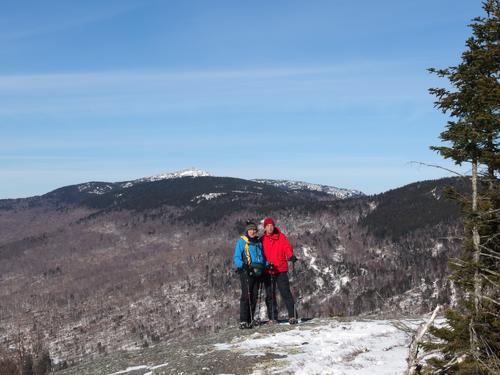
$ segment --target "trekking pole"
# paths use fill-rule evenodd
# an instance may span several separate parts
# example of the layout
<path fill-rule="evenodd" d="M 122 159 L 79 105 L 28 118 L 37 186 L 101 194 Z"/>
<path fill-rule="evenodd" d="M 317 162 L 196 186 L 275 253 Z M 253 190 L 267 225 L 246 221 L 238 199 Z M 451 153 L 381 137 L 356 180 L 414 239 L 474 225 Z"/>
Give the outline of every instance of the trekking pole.
<path fill-rule="evenodd" d="M 246 272 L 247 288 L 247 291 L 249 304 L 250 320 L 250 324 L 252 324 L 253 320 L 252 303 L 250 289 L 249 277 L 248 272 L 244 271 Z"/>
<path fill-rule="evenodd" d="M 271 302 L 271 312 L 272 312 L 271 316 L 271 320 L 273 321 L 275 316 L 274 313 L 275 305 L 276 301 L 274 280 L 274 276 L 275 275 L 271 274 L 271 297 L 272 295 Z"/>
<path fill-rule="evenodd" d="M 258 294 L 257 305 L 257 316 L 256 321 L 259 326 L 260 324 L 260 319 L 261 303 L 262 285 L 262 281 L 260 281 L 259 284 Z"/>
<path fill-rule="evenodd" d="M 297 321 L 298 319 L 297 307 L 298 299 L 298 295 L 297 291 L 298 289 L 296 285 L 296 275 L 295 266 L 295 262 L 292 262 L 292 271 L 293 281 L 295 285 L 294 289 L 296 290 L 294 301 L 294 317 Z"/>

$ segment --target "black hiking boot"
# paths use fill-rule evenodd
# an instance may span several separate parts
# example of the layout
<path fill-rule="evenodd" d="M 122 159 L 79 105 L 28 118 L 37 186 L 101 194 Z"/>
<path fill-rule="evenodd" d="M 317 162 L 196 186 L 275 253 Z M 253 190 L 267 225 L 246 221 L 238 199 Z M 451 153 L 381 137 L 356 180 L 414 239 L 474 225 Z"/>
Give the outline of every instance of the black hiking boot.
<path fill-rule="evenodd" d="M 289 318 L 289 324 L 292 325 L 298 324 L 298 320 L 296 318 L 292 317 L 293 318 Z"/>
<path fill-rule="evenodd" d="M 251 323 L 245 322 L 240 322 L 239 327 L 241 329 L 251 329 L 252 327 Z"/>
<path fill-rule="evenodd" d="M 251 324 L 253 327 L 257 327 L 261 325 L 263 323 L 259 320 L 261 319 L 254 319 Z"/>

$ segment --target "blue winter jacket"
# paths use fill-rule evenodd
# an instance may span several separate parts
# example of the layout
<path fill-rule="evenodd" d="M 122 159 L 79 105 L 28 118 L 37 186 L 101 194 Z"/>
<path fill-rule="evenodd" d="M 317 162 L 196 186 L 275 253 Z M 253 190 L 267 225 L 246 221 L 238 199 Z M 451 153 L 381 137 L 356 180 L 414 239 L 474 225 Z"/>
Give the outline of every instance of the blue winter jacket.
<path fill-rule="evenodd" d="M 257 242 L 249 242 L 249 251 L 251 259 L 251 268 L 264 268 L 268 265 L 263 253 L 262 243 L 259 241 Z M 246 241 L 241 237 L 236 243 L 233 259 L 234 266 L 239 269 L 243 268 L 244 263 L 247 263 L 245 255 L 245 247 Z"/>

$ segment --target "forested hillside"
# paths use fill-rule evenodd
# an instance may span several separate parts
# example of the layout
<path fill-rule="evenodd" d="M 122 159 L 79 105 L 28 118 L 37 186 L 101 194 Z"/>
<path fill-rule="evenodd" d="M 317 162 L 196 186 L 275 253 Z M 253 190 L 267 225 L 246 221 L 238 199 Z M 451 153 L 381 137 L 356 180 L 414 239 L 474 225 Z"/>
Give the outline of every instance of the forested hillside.
<path fill-rule="evenodd" d="M 135 183 L 92 183 L 61 188 L 42 196 L 23 199 L 0 201 L 0 339 L 3 346 L 13 343 L 19 330 L 29 338 L 38 332 L 49 345 L 51 357 L 60 364 L 112 352 L 118 349 L 138 347 L 197 332 L 215 331 L 236 322 L 240 283 L 232 268 L 232 249 L 246 219 L 259 220 L 268 215 L 273 216 L 282 230 L 289 236 L 299 260 L 291 272 L 292 292 L 297 296 L 300 316 L 317 316 L 375 314 L 413 314 L 429 310 L 437 303 L 446 303 L 453 295 L 453 289 L 446 278 L 448 258 L 458 253 L 461 225 L 457 220 L 457 208 L 445 198 L 443 190 L 446 185 L 462 186 L 461 180 L 453 179 L 419 182 L 375 196 L 358 196 L 342 200 L 320 191 L 282 189 L 278 186 L 234 178 L 203 176 Z"/>

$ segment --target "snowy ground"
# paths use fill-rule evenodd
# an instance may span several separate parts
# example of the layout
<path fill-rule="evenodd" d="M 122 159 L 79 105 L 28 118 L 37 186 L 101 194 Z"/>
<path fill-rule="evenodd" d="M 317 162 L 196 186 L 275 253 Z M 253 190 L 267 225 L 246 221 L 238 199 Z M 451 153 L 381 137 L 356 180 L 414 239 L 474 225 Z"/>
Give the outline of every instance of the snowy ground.
<path fill-rule="evenodd" d="M 83 374 L 104 375 L 119 375 L 228 374 L 255 374 L 305 374 L 310 375 L 321 374 L 344 375 L 402 375 L 405 369 L 410 337 L 407 334 L 396 328 L 391 320 L 344 319 L 327 318 L 315 319 L 291 327 L 288 323 L 276 325 L 263 325 L 250 330 L 241 330 L 234 326 L 210 334 L 180 339 L 138 350 L 112 353 L 56 372 L 56 375 L 79 375 Z M 422 320 L 401 319 L 398 325 L 415 328 Z"/>
<path fill-rule="evenodd" d="M 329 320 L 322 322 L 315 321 L 303 324 L 292 330 L 271 334 L 257 331 L 253 334 L 244 338 L 235 338 L 229 343 L 221 343 L 215 345 L 218 350 L 229 350 L 240 355 L 251 356 L 263 356 L 267 353 L 282 355 L 282 358 L 266 363 L 259 362 L 257 357 L 254 374 L 326 374 L 341 375 L 403 374 L 406 367 L 405 359 L 408 351 L 409 337 L 386 320 L 341 322 Z M 415 322 L 410 321 L 404 321 L 408 325 L 414 326 Z"/>

